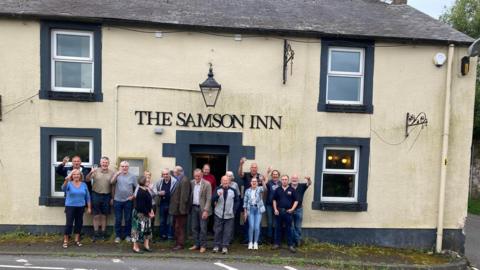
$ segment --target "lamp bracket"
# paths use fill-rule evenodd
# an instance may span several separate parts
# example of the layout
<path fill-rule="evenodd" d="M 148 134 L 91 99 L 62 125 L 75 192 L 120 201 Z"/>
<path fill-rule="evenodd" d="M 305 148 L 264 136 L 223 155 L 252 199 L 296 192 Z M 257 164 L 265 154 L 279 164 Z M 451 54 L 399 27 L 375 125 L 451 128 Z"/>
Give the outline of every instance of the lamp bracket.
<path fill-rule="evenodd" d="M 283 65 L 283 84 L 286 84 L 287 76 L 288 63 L 290 63 L 290 75 L 292 75 L 293 69 L 293 61 L 295 52 L 294 51 L 291 47 L 291 46 L 285 38 L 284 42 L 284 46 Z"/>
<path fill-rule="evenodd" d="M 411 127 L 421 125 L 422 128 L 428 125 L 428 120 L 426 114 L 427 113 L 422 112 L 416 115 L 411 113 L 408 113 L 407 111 L 406 118 L 405 137 L 408 137 L 409 135 L 409 130 Z"/>

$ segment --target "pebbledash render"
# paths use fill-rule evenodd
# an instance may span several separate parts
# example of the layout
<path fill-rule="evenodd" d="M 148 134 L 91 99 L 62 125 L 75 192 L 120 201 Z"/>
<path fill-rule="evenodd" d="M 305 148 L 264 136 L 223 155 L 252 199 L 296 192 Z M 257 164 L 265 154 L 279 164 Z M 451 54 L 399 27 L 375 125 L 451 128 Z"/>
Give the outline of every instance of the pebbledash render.
<path fill-rule="evenodd" d="M 473 39 L 399 1 L 390 4 L 375 0 L 263 0 L 225 1 L 221 0 L 131 1 L 79 1 L 42 0 L 20 1 L 0 1 L 0 75 L 1 116 L 0 129 L 0 231 L 22 229 L 34 232 L 60 231 L 64 224 L 63 195 L 59 187 L 62 180 L 54 172 L 64 155 L 81 154 L 84 168 L 91 168 L 105 154 L 115 162 L 128 159 L 135 174 L 147 168 L 157 180 L 162 169 L 182 165 L 190 176 L 193 169 L 208 160 L 220 175 L 227 169 L 237 172 L 240 158 L 246 157 L 245 172 L 254 161 L 263 174 L 269 165 L 283 173 L 312 176 L 313 184 L 306 192 L 304 202 L 304 236 L 328 242 L 463 251 L 465 237 L 462 231 L 467 213 L 468 181 L 473 114 L 476 58 L 470 58 L 470 71 L 462 75 L 461 64 Z M 222 91 L 201 92 L 199 85 L 206 80 L 210 69 Z M 208 99 L 216 99 L 214 106 L 206 106 Z"/>

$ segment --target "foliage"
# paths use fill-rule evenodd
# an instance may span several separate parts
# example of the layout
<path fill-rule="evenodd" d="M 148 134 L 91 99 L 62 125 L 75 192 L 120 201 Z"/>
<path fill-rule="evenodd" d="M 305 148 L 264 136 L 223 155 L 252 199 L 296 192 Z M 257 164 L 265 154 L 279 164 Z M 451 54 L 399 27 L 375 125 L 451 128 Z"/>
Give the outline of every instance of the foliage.
<path fill-rule="evenodd" d="M 480 0 L 457 0 L 452 7 L 444 12 L 444 14 L 440 16 L 440 20 L 449 24 L 456 29 L 476 39 L 480 38 Z M 476 140 L 480 139 L 480 67 L 477 65 L 477 79 L 475 99 L 474 128 L 473 136 Z"/>
<path fill-rule="evenodd" d="M 468 211 L 471 215 L 472 214 L 480 215 L 480 199 L 474 199 L 470 198 L 468 202 Z"/>

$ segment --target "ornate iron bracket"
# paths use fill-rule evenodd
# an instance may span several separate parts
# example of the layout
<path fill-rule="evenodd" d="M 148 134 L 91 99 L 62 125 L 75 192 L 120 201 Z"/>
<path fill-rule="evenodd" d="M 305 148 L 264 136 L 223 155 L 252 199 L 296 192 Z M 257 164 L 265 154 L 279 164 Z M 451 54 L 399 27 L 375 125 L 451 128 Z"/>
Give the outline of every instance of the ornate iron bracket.
<path fill-rule="evenodd" d="M 291 45 L 286 41 L 288 40 L 284 40 L 284 47 L 283 66 L 283 84 L 286 84 L 287 76 L 288 63 L 290 62 L 290 75 L 292 75 L 293 67 L 293 61 L 295 52 L 294 51 L 291 47 Z"/>
<path fill-rule="evenodd" d="M 406 114 L 406 120 L 405 137 L 408 137 L 409 135 L 409 128 L 414 126 L 421 125 L 422 128 L 428 125 L 428 120 L 426 114 L 423 112 L 422 112 L 417 115 L 409 113 Z"/>

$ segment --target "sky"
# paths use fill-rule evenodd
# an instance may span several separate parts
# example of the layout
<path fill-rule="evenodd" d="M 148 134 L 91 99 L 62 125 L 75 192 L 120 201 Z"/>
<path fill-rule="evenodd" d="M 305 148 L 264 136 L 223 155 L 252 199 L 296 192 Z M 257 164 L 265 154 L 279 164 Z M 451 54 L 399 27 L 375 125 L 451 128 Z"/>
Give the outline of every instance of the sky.
<path fill-rule="evenodd" d="M 455 1 L 456 0 L 408 0 L 408 4 L 425 13 L 437 19 L 442 14 L 445 9 L 445 7 L 451 7 Z"/>

